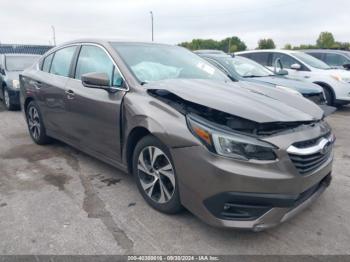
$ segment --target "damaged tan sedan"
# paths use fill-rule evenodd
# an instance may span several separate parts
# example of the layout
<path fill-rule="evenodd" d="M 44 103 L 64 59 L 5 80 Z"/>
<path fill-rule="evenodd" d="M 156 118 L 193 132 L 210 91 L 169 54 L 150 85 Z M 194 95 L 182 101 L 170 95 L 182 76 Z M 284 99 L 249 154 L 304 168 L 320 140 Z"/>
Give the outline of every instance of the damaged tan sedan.
<path fill-rule="evenodd" d="M 315 200 L 330 183 L 333 157 L 332 149 L 335 139 L 329 126 L 324 120 L 324 113 L 317 105 L 299 96 L 280 90 L 239 82 L 234 83 L 223 74 L 201 58 L 181 47 L 159 44 L 86 40 L 68 43 L 50 50 L 39 61 L 20 76 L 21 100 L 32 139 L 38 144 L 42 145 L 58 139 L 134 175 L 140 192 L 148 204 L 159 211 L 167 213 L 177 213 L 184 207 L 211 225 L 236 228 L 243 228 L 258 231 L 274 226 L 290 218 Z"/>

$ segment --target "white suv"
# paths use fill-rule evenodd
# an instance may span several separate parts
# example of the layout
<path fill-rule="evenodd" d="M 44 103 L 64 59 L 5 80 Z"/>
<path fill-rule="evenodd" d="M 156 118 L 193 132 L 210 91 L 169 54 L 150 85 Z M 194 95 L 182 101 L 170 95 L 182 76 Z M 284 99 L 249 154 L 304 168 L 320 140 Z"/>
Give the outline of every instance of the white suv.
<path fill-rule="evenodd" d="M 238 52 L 234 54 L 249 58 L 267 67 L 276 71 L 278 66 L 279 66 L 288 71 L 288 78 L 302 80 L 314 83 L 319 85 L 323 88 L 327 101 L 328 105 L 342 105 L 350 103 L 350 72 L 342 69 L 333 69 L 322 61 L 300 51 L 282 50 L 256 50 L 250 51 Z"/>

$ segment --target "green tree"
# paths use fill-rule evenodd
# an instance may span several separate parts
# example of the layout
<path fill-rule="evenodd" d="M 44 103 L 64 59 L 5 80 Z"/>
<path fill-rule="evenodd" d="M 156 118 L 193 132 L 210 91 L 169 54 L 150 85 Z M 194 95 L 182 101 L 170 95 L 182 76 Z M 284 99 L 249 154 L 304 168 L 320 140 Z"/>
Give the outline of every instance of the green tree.
<path fill-rule="evenodd" d="M 337 41 L 337 45 L 338 44 L 340 49 L 345 50 L 350 50 L 350 43 L 348 42 L 340 42 L 338 43 Z"/>
<path fill-rule="evenodd" d="M 285 44 L 284 49 L 287 50 L 292 50 L 293 49 L 292 45 L 288 43 L 289 44 Z"/>
<path fill-rule="evenodd" d="M 302 44 L 299 46 L 294 46 L 293 48 L 294 50 L 298 50 L 302 49 L 300 50 L 307 49 L 316 49 L 317 47 L 318 46 L 307 44 Z"/>
<path fill-rule="evenodd" d="M 258 48 L 256 49 L 272 49 L 276 48 L 274 41 L 270 38 L 266 39 L 260 39 L 258 43 Z"/>
<path fill-rule="evenodd" d="M 191 50 L 208 49 L 212 49 L 221 50 L 225 52 L 231 52 L 242 51 L 246 50 L 247 47 L 245 43 L 237 37 L 233 36 L 234 37 L 229 37 L 222 40 L 218 41 L 211 39 L 194 39 L 190 42 L 183 42 L 178 45 L 187 48 Z"/>
<path fill-rule="evenodd" d="M 334 38 L 332 33 L 328 32 L 321 32 L 316 42 L 318 48 L 324 48 L 324 49 L 328 48 L 332 48 L 336 47 L 335 39 Z"/>
<path fill-rule="evenodd" d="M 225 52 L 229 53 L 246 50 L 247 47 L 246 44 L 237 37 L 235 36 L 231 37 L 229 37 L 219 41 L 219 49 Z"/>

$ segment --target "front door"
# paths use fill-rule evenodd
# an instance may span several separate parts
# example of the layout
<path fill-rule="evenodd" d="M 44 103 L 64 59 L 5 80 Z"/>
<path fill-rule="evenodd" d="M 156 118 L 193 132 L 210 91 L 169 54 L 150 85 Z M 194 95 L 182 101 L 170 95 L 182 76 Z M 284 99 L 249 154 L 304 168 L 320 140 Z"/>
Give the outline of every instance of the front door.
<path fill-rule="evenodd" d="M 66 93 L 65 102 L 67 106 L 67 125 L 70 138 L 73 142 L 86 148 L 113 161 L 118 161 L 121 159 L 120 138 L 121 134 L 120 129 L 121 104 L 126 91 L 122 89 L 123 83 L 122 77 L 111 58 L 102 47 L 94 45 L 83 45 L 78 56 L 74 78 L 69 80 L 66 87 Z M 105 90 L 85 87 L 82 83 L 81 78 L 83 74 L 92 72 L 101 73 L 106 73 L 110 78 L 110 85 L 121 89 L 114 92 L 110 92 Z"/>
<path fill-rule="evenodd" d="M 306 66 L 288 54 L 280 53 L 274 52 L 276 53 L 272 53 L 272 63 L 271 67 L 268 67 L 272 70 L 274 70 L 276 60 L 279 59 L 284 69 L 288 71 L 288 75 L 285 77 L 296 80 L 308 81 L 309 76 L 310 72 L 306 67 Z M 300 70 L 295 70 L 290 67 L 294 64 L 298 64 L 301 66 Z"/>

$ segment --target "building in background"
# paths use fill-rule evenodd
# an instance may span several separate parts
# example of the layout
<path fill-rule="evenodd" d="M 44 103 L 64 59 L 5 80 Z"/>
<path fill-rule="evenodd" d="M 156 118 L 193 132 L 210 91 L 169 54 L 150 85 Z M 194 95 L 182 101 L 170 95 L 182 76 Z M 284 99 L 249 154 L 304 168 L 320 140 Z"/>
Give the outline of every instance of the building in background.
<path fill-rule="evenodd" d="M 46 45 L 34 45 L 16 44 L 0 44 L 0 54 L 34 54 L 41 55 L 45 53 L 45 52 L 49 50 L 54 46 Z"/>

